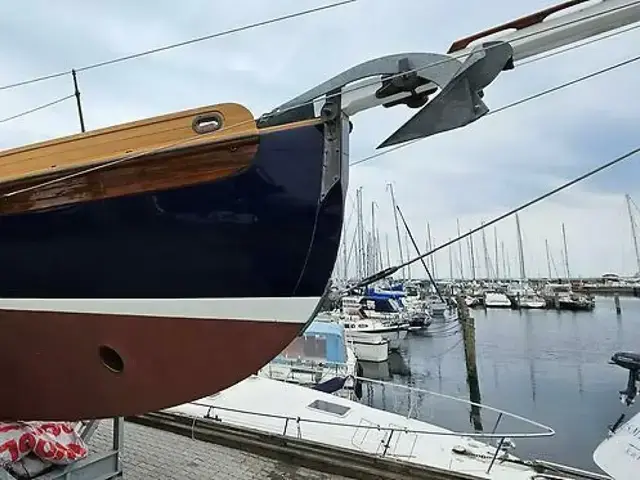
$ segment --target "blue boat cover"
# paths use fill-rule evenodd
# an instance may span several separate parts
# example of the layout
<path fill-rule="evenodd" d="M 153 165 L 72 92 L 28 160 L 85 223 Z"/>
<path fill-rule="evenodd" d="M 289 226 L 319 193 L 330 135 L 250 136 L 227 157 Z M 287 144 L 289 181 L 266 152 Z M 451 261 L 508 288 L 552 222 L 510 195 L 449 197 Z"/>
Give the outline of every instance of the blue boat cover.
<path fill-rule="evenodd" d="M 320 336 L 326 338 L 326 358 L 328 362 L 337 363 L 347 363 L 346 353 L 344 327 L 338 323 L 323 321 L 313 321 L 304 332 L 304 337 Z"/>

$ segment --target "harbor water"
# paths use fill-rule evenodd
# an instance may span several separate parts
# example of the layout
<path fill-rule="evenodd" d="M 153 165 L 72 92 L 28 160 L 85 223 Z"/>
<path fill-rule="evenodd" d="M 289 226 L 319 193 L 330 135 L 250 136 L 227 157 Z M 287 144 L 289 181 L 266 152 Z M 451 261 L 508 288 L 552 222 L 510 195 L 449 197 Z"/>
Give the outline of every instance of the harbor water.
<path fill-rule="evenodd" d="M 597 297 L 595 310 L 588 312 L 559 312 L 552 310 L 470 310 L 476 325 L 477 363 L 482 403 L 525 417 L 553 428 L 557 434 L 543 438 L 514 438 L 516 454 L 522 457 L 543 459 L 592 470 L 596 468 L 591 454 L 621 413 L 627 413 L 627 419 L 638 410 L 637 406 L 625 407 L 620 401 L 618 392 L 626 387 L 628 371 L 607 362 L 616 351 L 640 351 L 640 298 L 621 298 L 622 315 L 616 315 L 612 297 Z M 456 321 L 436 320 L 429 328 L 430 334 L 408 335 L 398 355 L 391 358 L 388 365 L 366 365 L 364 375 L 457 397 L 469 398 L 464 359 L 464 348 Z M 365 392 L 363 401 L 379 407 L 405 413 L 410 410 L 420 418 L 456 431 L 471 432 L 478 429 L 478 418 L 472 421 L 469 406 L 426 395 L 409 394 L 407 390 L 383 388 L 375 385 Z M 536 431 L 526 424 L 501 420 L 499 432 L 527 432 Z M 497 419 L 496 413 L 482 409 L 480 417 L 482 432 L 492 431 Z"/>

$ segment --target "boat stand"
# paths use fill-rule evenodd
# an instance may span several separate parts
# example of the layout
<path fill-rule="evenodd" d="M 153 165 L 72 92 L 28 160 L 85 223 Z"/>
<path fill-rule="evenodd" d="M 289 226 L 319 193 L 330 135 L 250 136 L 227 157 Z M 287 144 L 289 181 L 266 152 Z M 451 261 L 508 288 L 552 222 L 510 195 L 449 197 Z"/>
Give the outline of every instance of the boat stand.
<path fill-rule="evenodd" d="M 89 452 L 88 456 L 70 465 L 62 466 L 56 466 L 52 469 L 30 478 L 40 480 L 106 480 L 123 477 L 123 472 L 121 456 L 124 444 L 124 417 L 117 417 L 112 419 L 113 424 L 112 439 L 112 444 L 109 450 L 93 453 Z M 93 420 L 83 424 L 81 428 L 81 436 L 85 442 L 89 442 L 91 436 L 95 433 L 100 421 L 108 420 Z M 16 480 L 17 477 L 10 473 L 6 469 L 0 468 L 0 480 Z"/>

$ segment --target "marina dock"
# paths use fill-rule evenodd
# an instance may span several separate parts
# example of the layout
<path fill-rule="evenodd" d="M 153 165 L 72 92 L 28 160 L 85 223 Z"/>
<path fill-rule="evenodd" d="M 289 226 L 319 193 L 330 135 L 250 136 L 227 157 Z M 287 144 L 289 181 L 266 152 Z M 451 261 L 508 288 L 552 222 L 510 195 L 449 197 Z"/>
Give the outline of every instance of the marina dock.
<path fill-rule="evenodd" d="M 318 471 L 236 449 L 210 443 L 148 426 L 126 422 L 124 447 L 121 458 L 124 478 L 128 480 L 151 480 L 190 479 L 241 480 L 262 479 L 277 480 L 281 479 L 324 480 L 346 480 L 347 477 L 323 473 Z M 111 422 L 105 421 L 100 424 L 89 443 L 92 452 L 104 451 L 109 448 L 112 434 Z"/>
<path fill-rule="evenodd" d="M 353 451 L 346 452 L 332 447 L 302 440 L 264 434 L 249 429 L 219 425 L 212 421 L 198 421 L 196 425 L 188 419 L 165 413 L 155 413 L 128 419 L 125 423 L 125 446 L 121 453 L 122 476 L 128 480 L 212 479 L 219 480 L 248 480 L 252 479 L 291 480 L 403 479 L 446 480 L 469 480 L 474 478 L 464 474 L 427 467 Z M 109 449 L 112 437 L 112 422 L 104 421 L 98 426 L 89 443 L 92 454 L 96 455 Z M 40 477 L 47 480 L 67 477 L 57 475 Z M 93 478 L 79 475 L 70 477 L 74 479 Z"/>

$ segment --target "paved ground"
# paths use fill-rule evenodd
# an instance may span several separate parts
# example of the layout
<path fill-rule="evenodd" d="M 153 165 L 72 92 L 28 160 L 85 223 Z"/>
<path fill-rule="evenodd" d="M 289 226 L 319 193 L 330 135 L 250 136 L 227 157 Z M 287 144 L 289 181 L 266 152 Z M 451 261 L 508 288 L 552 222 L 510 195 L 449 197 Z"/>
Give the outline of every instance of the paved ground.
<path fill-rule="evenodd" d="M 296 466 L 285 464 L 279 461 L 229 448 L 191 439 L 187 437 L 127 422 L 125 428 L 123 461 L 124 465 L 124 479 L 129 480 L 188 480 L 255 480 L 347 480 L 346 478 L 327 474 Z M 90 451 L 105 451 L 112 443 L 112 421 L 102 421 L 89 443 Z"/>

